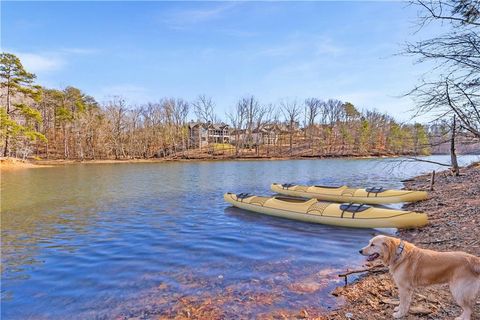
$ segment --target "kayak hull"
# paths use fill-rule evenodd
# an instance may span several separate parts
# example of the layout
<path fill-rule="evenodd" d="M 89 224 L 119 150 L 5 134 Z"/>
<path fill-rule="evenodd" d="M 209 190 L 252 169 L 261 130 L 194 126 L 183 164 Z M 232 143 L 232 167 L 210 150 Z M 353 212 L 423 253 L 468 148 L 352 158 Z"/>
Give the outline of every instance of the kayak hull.
<path fill-rule="evenodd" d="M 331 188 L 316 186 L 310 186 L 294 185 L 286 187 L 274 182 L 271 186 L 271 190 L 277 193 L 295 197 L 314 198 L 325 201 L 342 202 L 373 204 L 384 204 L 410 202 L 414 202 L 427 199 L 428 195 L 426 191 L 396 190 L 385 190 L 379 193 L 368 192 L 366 189 L 355 189 L 344 186 L 336 188 Z"/>
<path fill-rule="evenodd" d="M 345 227 L 360 228 L 407 228 L 422 227 L 428 223 L 428 219 L 426 214 L 407 211 L 368 207 L 360 212 L 352 212 L 346 211 L 341 208 L 342 204 L 323 202 L 313 199 L 308 200 L 290 199 L 279 197 L 265 197 L 251 196 L 244 198 L 240 198 L 236 195 L 232 193 L 226 193 L 224 196 L 225 201 L 238 208 L 272 216 L 314 223 Z"/>

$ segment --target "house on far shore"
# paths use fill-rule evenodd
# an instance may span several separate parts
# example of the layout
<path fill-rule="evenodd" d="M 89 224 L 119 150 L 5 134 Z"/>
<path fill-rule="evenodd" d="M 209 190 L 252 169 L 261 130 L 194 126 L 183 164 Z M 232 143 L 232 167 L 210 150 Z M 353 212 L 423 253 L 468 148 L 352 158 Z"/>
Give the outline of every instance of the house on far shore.
<path fill-rule="evenodd" d="M 260 128 L 252 130 L 251 134 L 247 134 L 247 130 L 243 129 L 236 131 L 231 131 L 231 143 L 235 144 L 237 142 L 235 141 L 238 137 L 238 142 L 249 146 L 262 145 L 273 145 L 277 144 L 280 136 L 288 132 L 288 128 L 285 124 L 270 123 L 261 126 Z"/>
<path fill-rule="evenodd" d="M 230 129 L 228 125 L 223 123 L 215 123 L 217 124 L 210 123 L 194 122 L 192 121 L 188 123 L 189 148 L 199 147 L 203 147 L 207 146 L 212 143 L 230 143 Z"/>

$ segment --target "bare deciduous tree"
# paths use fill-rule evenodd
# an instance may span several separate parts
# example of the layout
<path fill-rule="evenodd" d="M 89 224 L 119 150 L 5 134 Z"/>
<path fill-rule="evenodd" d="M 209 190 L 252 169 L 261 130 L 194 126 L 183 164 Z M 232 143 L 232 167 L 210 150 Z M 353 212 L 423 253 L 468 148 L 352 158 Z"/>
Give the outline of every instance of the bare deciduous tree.
<path fill-rule="evenodd" d="M 480 21 L 480 2 L 476 0 L 449 0 L 433 1 L 415 0 L 411 2 L 420 8 L 419 22 L 420 26 L 433 23 L 440 24 L 445 32 L 439 36 L 407 44 L 405 53 L 418 57 L 418 62 L 428 62 L 434 64 L 434 69 L 423 77 L 419 85 L 408 93 L 416 99 L 418 107 L 418 114 L 433 113 L 439 118 L 445 117 L 449 118 L 454 114 L 458 119 L 460 129 L 464 129 L 480 139 Z"/>
<path fill-rule="evenodd" d="M 109 123 L 109 137 L 111 142 L 114 155 L 116 160 L 121 157 L 127 158 L 126 157 L 124 146 L 125 133 L 126 123 L 126 118 L 127 112 L 126 101 L 122 98 L 116 97 L 111 101 L 110 101 L 106 108 L 107 116 Z"/>
<path fill-rule="evenodd" d="M 480 136 L 480 21 L 480 2 L 476 0 L 412 0 L 411 3 L 419 8 L 419 32 L 426 24 L 436 24 L 442 28 L 443 33 L 435 37 L 406 44 L 405 53 L 417 57 L 419 63 L 427 62 L 434 65 L 432 70 L 423 76 L 419 84 L 407 94 L 415 98 L 417 105 L 417 115 L 424 114 L 433 114 L 439 120 L 453 117 L 453 123 L 451 127 L 451 161 L 452 171 L 458 175 L 458 166 L 455 150 L 455 138 L 457 130 L 467 132 L 478 140 Z"/>
<path fill-rule="evenodd" d="M 235 155 L 239 157 L 240 150 L 243 146 L 243 141 L 240 141 L 242 136 L 242 130 L 247 118 L 247 111 L 245 105 L 240 101 L 239 101 L 232 112 L 227 113 L 227 118 L 229 119 L 231 127 L 233 131 L 233 135 L 235 136 Z"/>
<path fill-rule="evenodd" d="M 290 157 L 293 153 L 293 137 L 298 124 L 298 120 L 301 114 L 301 108 L 299 103 L 295 100 L 283 100 L 280 104 L 282 111 L 286 121 L 289 132 L 289 151 Z"/>
<path fill-rule="evenodd" d="M 217 117 L 215 113 L 215 104 L 212 99 L 212 98 L 202 94 L 198 96 L 198 97 L 192 104 L 194 108 L 195 115 L 196 115 L 198 120 L 203 122 L 208 123 L 208 122 L 213 123 L 217 122 Z"/>
<path fill-rule="evenodd" d="M 309 142 L 309 148 L 313 151 L 312 145 L 313 143 L 313 139 L 315 132 L 315 122 L 317 117 L 321 112 L 325 104 L 323 100 L 316 98 L 310 98 L 305 100 L 305 107 L 306 121 L 305 132 Z"/>

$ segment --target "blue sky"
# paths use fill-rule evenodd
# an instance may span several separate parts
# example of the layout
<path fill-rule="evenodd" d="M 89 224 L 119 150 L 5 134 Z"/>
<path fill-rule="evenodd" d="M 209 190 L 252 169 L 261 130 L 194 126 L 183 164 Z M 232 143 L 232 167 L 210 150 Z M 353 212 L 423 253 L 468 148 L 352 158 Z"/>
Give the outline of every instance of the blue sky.
<path fill-rule="evenodd" d="M 182 97 L 190 101 L 200 94 L 207 94 L 215 99 L 220 116 L 231 108 L 240 97 L 253 94 L 264 103 L 275 103 L 285 98 L 302 100 L 309 97 L 334 98 L 352 102 L 359 108 L 375 108 L 389 113 L 400 120 L 408 120 L 410 115 L 407 111 L 413 107 L 411 99 L 398 97 L 413 87 L 425 70 L 424 66 L 414 65 L 411 57 L 396 56 L 405 41 L 427 36 L 427 30 L 415 34 L 416 8 L 409 7 L 403 2 L 337 2 L 128 2 L 122 1 L 70 2 L 2 2 L 1 43 L 3 51 L 12 52 L 19 56 L 28 70 L 37 74 L 39 84 L 59 88 L 71 85 L 78 87 L 102 103 L 114 95 L 121 95 L 133 104 L 156 101 L 163 97 Z"/>

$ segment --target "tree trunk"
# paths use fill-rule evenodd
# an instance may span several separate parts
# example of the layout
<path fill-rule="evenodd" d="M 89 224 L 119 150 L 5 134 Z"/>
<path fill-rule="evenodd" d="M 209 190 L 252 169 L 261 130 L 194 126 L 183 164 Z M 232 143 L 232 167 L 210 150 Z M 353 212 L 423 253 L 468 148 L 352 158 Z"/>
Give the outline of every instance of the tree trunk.
<path fill-rule="evenodd" d="M 78 129 L 77 134 L 77 138 L 78 150 L 79 154 L 78 155 L 79 157 L 83 162 L 84 158 L 84 154 L 82 142 L 82 138 L 80 133 L 80 129 Z"/>
<path fill-rule="evenodd" d="M 459 176 L 460 174 L 457 158 L 455 150 L 455 145 L 456 125 L 456 118 L 454 114 L 452 128 L 451 140 L 450 149 L 451 160 L 452 172 L 456 175 L 454 176 Z"/>
<path fill-rule="evenodd" d="M 8 152 L 9 136 L 9 132 L 8 128 L 6 128 L 5 137 L 5 141 L 3 153 L 3 156 L 6 157 L 8 156 Z M 11 105 L 10 98 L 10 89 L 9 82 L 7 82 L 7 97 L 6 95 L 7 103 L 7 108 L 6 112 L 8 117 L 10 113 L 10 103 Z"/>
<path fill-rule="evenodd" d="M 63 134 L 64 150 L 64 159 L 67 159 L 68 157 L 68 147 L 66 131 L 66 127 L 64 124 L 63 130 Z"/>
<path fill-rule="evenodd" d="M 291 120 L 290 124 L 290 128 L 289 143 L 289 152 L 290 156 L 292 156 L 293 150 L 293 123 Z"/>

